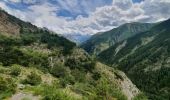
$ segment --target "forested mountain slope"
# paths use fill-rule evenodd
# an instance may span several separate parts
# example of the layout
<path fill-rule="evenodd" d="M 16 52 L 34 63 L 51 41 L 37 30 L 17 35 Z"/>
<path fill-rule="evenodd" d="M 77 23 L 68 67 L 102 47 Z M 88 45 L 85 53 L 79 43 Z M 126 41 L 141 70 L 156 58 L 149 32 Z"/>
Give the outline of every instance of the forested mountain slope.
<path fill-rule="evenodd" d="M 77 47 L 74 43 L 47 30 L 39 28 L 29 23 L 24 22 L 8 14 L 4 11 L 0 10 L 0 60 L 0 100 L 7 99 L 12 99 L 19 98 L 16 100 L 34 99 L 34 98 L 42 100 L 100 100 L 129 100 L 135 98 L 133 97 L 137 98 L 142 95 L 137 96 L 140 92 L 132 82 L 128 79 L 124 73 L 113 68 L 109 68 L 109 67 L 93 59 L 83 50 Z"/>
<path fill-rule="evenodd" d="M 170 19 L 160 23 L 152 28 L 148 31 L 134 36 L 128 39 L 122 41 L 118 43 L 106 50 L 99 54 L 98 59 L 106 64 L 107 64 L 113 67 L 116 67 L 124 71 L 137 86 L 138 88 L 147 93 L 147 96 L 152 100 L 169 100 L 170 96 L 170 44 Z"/>
<path fill-rule="evenodd" d="M 85 50 L 91 54 L 93 54 L 98 55 L 98 54 L 111 46 L 112 46 L 117 43 L 123 40 L 128 38 L 145 31 L 149 30 L 154 24 L 147 23 L 143 23 L 133 22 L 134 23 L 129 23 L 122 25 L 117 28 L 115 28 L 109 31 L 105 32 L 98 33 L 91 37 L 91 38 L 81 45 L 81 47 L 85 49 Z"/>

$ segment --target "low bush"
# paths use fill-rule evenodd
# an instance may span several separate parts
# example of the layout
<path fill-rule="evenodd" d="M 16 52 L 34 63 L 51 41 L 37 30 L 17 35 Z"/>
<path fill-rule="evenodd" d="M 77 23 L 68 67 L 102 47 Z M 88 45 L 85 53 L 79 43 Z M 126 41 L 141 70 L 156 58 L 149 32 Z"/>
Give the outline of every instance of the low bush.
<path fill-rule="evenodd" d="M 34 87 L 30 87 L 28 90 L 34 91 L 32 92 L 36 95 L 41 95 L 42 96 L 42 100 L 78 100 L 76 99 L 72 96 L 69 94 L 65 92 L 60 88 L 56 87 L 56 84 L 46 85 L 48 84 L 44 84 Z"/>
<path fill-rule="evenodd" d="M 73 75 L 76 81 L 81 82 L 85 82 L 86 80 L 86 76 L 85 78 L 86 73 L 77 69 L 75 69 L 71 71 L 71 75 Z"/>
<path fill-rule="evenodd" d="M 141 93 L 139 94 L 136 96 L 135 96 L 133 100 L 148 100 L 148 98 L 144 95 L 146 94 Z"/>
<path fill-rule="evenodd" d="M 94 72 L 92 76 L 93 79 L 95 80 L 99 80 L 101 78 L 101 74 L 98 72 Z"/>
<path fill-rule="evenodd" d="M 31 74 L 27 76 L 27 78 L 22 82 L 25 84 L 36 85 L 40 84 L 42 80 L 41 81 L 41 76 L 40 76 L 35 72 L 31 72 Z"/>
<path fill-rule="evenodd" d="M 73 76 L 69 75 L 66 76 L 62 78 L 60 78 L 60 85 L 64 88 L 68 85 L 73 85 L 75 82 L 75 78 Z"/>
<path fill-rule="evenodd" d="M 127 100 L 127 97 L 123 94 L 122 93 L 117 87 L 114 83 L 112 83 L 108 80 L 107 79 L 102 77 L 102 79 L 101 77 L 99 81 L 98 79 L 98 82 L 96 86 L 96 89 L 97 99 L 102 100 L 111 100 L 116 98 L 118 100 Z"/>
<path fill-rule="evenodd" d="M 14 76 L 16 76 L 20 75 L 21 71 L 21 69 L 19 65 L 12 65 L 10 74 Z"/>
<path fill-rule="evenodd" d="M 68 73 L 65 67 L 66 66 L 64 66 L 61 64 L 56 64 L 51 68 L 50 72 L 52 72 L 50 73 L 57 77 L 65 77 Z"/>
<path fill-rule="evenodd" d="M 5 99 L 5 98 L 11 96 L 14 92 L 15 94 L 16 86 L 16 85 L 12 78 L 5 78 L 1 76 L 0 77 L 0 100 Z"/>

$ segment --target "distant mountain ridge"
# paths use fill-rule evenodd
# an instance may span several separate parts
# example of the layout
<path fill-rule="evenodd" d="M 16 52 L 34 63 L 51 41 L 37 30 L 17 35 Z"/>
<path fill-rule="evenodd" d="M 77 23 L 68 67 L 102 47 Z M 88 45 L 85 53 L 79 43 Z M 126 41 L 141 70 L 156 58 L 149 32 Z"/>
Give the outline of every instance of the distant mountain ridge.
<path fill-rule="evenodd" d="M 62 36 L 63 36 L 71 41 L 72 41 L 78 44 L 79 45 L 83 43 L 88 40 L 91 36 L 92 35 L 84 34 L 86 35 L 80 34 L 62 34 Z"/>
<path fill-rule="evenodd" d="M 142 23 L 134 22 L 132 23 L 127 23 L 120 26 L 109 31 L 105 32 L 101 32 L 100 34 L 96 34 L 93 36 L 91 38 L 81 45 L 81 47 L 85 49 L 85 50 L 91 54 L 93 54 L 97 55 L 101 52 L 105 50 L 111 46 L 112 46 L 117 43 L 123 40 L 133 36 L 137 34 L 141 34 L 140 33 L 148 30 L 155 24 L 149 23 Z"/>

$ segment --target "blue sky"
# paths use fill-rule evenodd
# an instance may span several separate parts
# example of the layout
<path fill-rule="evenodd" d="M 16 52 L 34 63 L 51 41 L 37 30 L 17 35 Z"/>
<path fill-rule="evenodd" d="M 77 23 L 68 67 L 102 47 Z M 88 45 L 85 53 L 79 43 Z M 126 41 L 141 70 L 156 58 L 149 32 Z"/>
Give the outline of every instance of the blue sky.
<path fill-rule="evenodd" d="M 137 1 L 137 3 L 142 1 L 144 0 L 134 0 L 132 1 L 136 3 Z"/>
<path fill-rule="evenodd" d="M 1 0 L 0 3 L 0 7 L 5 10 L 9 13 L 23 20 L 28 21 L 40 27 L 46 27 L 60 34 L 94 34 L 98 32 L 105 31 L 109 30 L 125 23 L 132 22 L 156 22 L 164 20 L 170 18 L 170 0 Z"/>

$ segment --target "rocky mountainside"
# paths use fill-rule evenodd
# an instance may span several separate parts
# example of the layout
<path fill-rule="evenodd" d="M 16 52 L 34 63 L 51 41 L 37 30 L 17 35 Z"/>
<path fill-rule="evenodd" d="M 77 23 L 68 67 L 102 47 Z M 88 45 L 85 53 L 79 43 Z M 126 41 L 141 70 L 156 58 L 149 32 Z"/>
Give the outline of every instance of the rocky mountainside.
<path fill-rule="evenodd" d="M 168 100 L 170 97 L 170 66 L 170 19 L 169 19 L 154 26 L 154 27 L 147 31 L 127 39 L 115 44 L 115 45 L 104 51 L 98 55 L 98 59 L 104 63 L 109 65 L 113 67 L 117 67 L 123 71 L 129 76 L 132 81 L 132 82 L 136 84 L 138 88 L 145 92 L 149 98 L 149 99 L 154 100 Z"/>
<path fill-rule="evenodd" d="M 9 99 L 25 100 L 29 99 L 52 100 L 110 100 L 129 100 L 141 97 L 140 91 L 136 87 L 127 77 L 124 73 L 118 70 L 109 67 L 97 61 L 88 55 L 85 51 L 80 48 L 76 47 L 75 43 L 71 42 L 63 37 L 57 35 L 45 29 L 38 28 L 30 23 L 24 22 L 15 17 L 10 15 L 4 11 L 0 10 L 0 60 L 0 100 Z"/>
<path fill-rule="evenodd" d="M 5 35 L 9 35 L 16 36 L 20 34 L 18 33 L 22 33 L 20 31 L 24 29 L 26 31 L 30 31 L 34 32 L 32 31 L 37 31 L 37 27 L 28 22 L 24 22 L 17 18 L 14 18 L 16 17 L 10 15 L 4 11 L 0 8 L 0 32 L 4 34 Z"/>
<path fill-rule="evenodd" d="M 117 43 L 123 40 L 128 38 L 145 31 L 149 30 L 153 25 L 154 24 L 146 23 L 139 23 L 135 22 L 133 23 L 129 23 L 125 24 L 106 32 L 97 33 L 97 34 L 91 37 L 91 38 L 81 45 L 81 47 L 85 49 L 88 53 L 97 55 L 101 52 L 105 50 L 111 46 L 112 46 Z"/>

